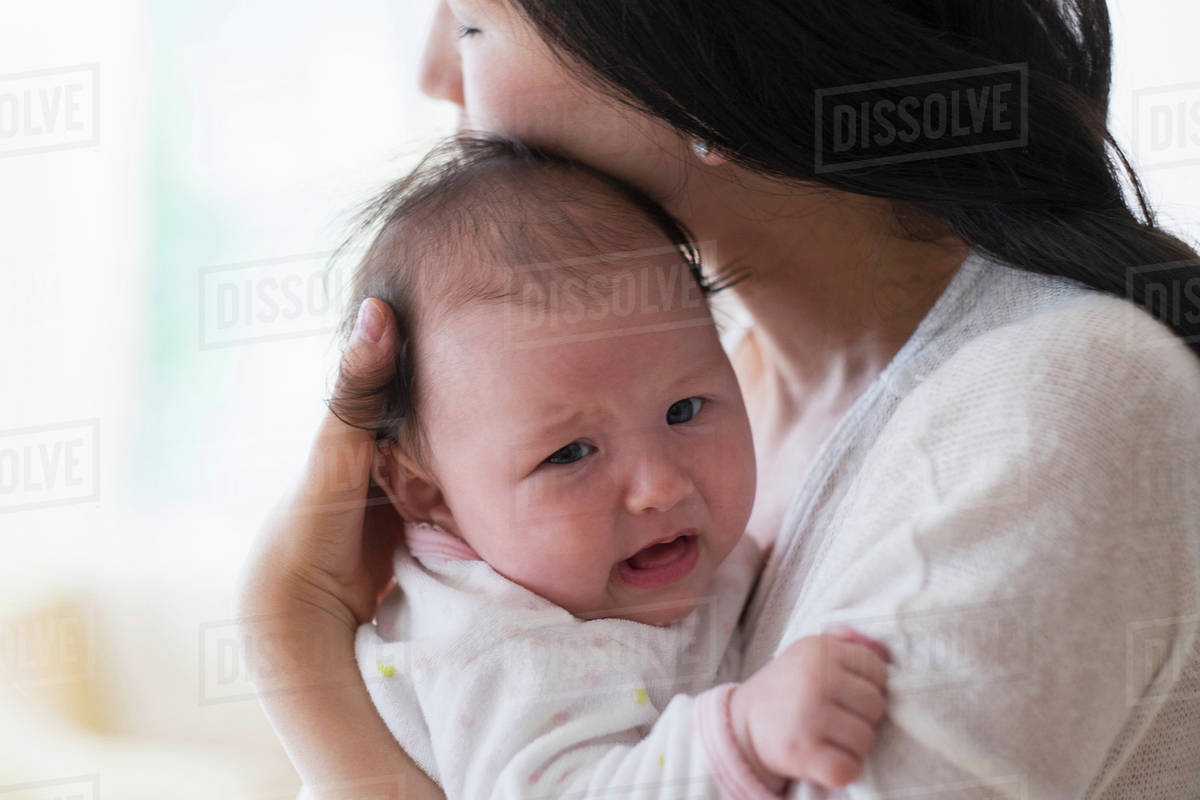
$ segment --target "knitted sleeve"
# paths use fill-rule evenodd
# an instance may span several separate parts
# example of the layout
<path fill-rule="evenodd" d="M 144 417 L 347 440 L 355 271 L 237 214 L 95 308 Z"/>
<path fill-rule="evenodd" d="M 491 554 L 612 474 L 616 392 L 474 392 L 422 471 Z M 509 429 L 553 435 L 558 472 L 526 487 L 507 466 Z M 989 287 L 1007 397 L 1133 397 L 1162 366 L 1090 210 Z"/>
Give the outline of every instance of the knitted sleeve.
<path fill-rule="evenodd" d="M 861 780 L 844 791 L 827 793 L 800 785 L 795 797 L 1047 798 L 1192 797 L 1200 787 L 1200 663 L 1197 647 L 1200 546 L 1200 362 L 1167 329 L 1123 300 L 1093 297 L 1014 326 L 995 330 L 967 345 L 926 379 L 897 408 L 829 523 L 827 542 L 801 602 L 813 617 L 793 620 L 783 646 L 807 627 L 847 624 L 884 641 L 893 651 L 889 711 Z"/>

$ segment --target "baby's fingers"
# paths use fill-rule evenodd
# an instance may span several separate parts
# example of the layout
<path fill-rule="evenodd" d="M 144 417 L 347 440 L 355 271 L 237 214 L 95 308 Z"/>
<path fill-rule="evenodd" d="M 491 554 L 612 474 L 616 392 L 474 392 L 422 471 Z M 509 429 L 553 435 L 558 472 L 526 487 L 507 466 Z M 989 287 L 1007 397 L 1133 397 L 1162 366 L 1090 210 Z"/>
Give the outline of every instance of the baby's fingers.
<path fill-rule="evenodd" d="M 876 648 L 862 644 L 857 641 L 837 641 L 837 663 L 840 667 L 869 681 L 884 688 L 887 681 L 887 663 Z"/>
<path fill-rule="evenodd" d="M 822 744 L 812 754 L 802 779 L 817 783 L 827 787 L 843 787 L 855 781 L 861 772 L 862 764 L 861 760 L 840 747 L 832 744 Z"/>
<path fill-rule="evenodd" d="M 874 744 L 875 736 L 875 728 L 856 715 L 836 706 L 830 706 L 823 710 L 820 732 L 821 739 L 826 743 L 836 745 L 859 759 L 865 758 Z"/>
<path fill-rule="evenodd" d="M 871 650 L 887 663 L 891 663 L 891 654 L 887 647 L 881 642 L 870 638 L 848 627 L 842 626 L 830 632 L 834 638 L 844 642 L 855 643 L 866 647 Z"/>
<path fill-rule="evenodd" d="M 856 674 L 845 672 L 834 687 L 832 699 L 834 703 L 872 725 L 877 724 L 882 718 L 886 709 L 886 697 L 882 687 Z"/>

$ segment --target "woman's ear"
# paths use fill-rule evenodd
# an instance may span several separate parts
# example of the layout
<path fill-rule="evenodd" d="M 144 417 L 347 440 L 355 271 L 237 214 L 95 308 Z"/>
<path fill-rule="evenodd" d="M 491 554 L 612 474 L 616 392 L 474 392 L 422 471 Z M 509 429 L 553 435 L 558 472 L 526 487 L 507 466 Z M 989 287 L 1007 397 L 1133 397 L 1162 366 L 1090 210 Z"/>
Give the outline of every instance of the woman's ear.
<path fill-rule="evenodd" d="M 372 479 L 384 490 L 390 501 L 401 517 L 406 520 L 431 522 L 458 536 L 457 527 L 437 482 L 393 442 L 379 444 L 375 449 L 372 466 Z"/>
<path fill-rule="evenodd" d="M 709 166 L 720 166 L 728 161 L 727 157 L 714 149 L 707 141 L 700 139 L 692 139 L 691 143 L 692 149 L 701 162 Z"/>

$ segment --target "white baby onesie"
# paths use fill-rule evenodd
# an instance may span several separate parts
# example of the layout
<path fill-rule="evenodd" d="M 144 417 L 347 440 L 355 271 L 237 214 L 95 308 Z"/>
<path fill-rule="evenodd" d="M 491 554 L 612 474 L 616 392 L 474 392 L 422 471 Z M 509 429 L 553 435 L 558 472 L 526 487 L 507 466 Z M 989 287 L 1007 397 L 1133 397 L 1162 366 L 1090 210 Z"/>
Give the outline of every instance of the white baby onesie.
<path fill-rule="evenodd" d="M 621 797 L 775 797 L 750 772 L 735 746 L 728 720 L 728 697 L 741 663 L 736 623 L 762 562 L 758 546 L 745 536 L 717 569 L 708 594 L 695 611 L 676 624 L 660 627 L 614 618 L 582 620 L 495 572 L 462 540 L 432 525 L 410 523 L 395 557 L 396 587 L 384 598 L 374 623 L 359 626 L 355 653 L 372 700 L 401 747 L 453 799 L 556 797 L 609 787 Z"/>

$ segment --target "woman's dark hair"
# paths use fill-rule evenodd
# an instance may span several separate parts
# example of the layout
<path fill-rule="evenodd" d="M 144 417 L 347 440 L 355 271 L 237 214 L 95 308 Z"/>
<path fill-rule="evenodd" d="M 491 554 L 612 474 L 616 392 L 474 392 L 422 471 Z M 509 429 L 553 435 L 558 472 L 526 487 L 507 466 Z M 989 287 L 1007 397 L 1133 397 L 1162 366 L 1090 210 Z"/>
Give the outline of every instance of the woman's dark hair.
<path fill-rule="evenodd" d="M 1106 125 L 1113 55 L 1110 19 L 1103 0 L 552 0 L 505 0 L 529 21 L 569 69 L 626 104 L 664 120 L 684 134 L 705 142 L 737 164 L 780 178 L 819 183 L 841 191 L 891 199 L 901 219 L 927 218 L 987 255 L 1029 271 L 1065 277 L 1133 301 L 1170 326 L 1200 355 L 1200 311 L 1180 313 L 1180 292 L 1194 292 L 1200 279 L 1194 249 L 1158 227 L 1141 185 Z M 1009 121 L 979 133 L 955 154 L 929 136 L 906 143 L 886 128 L 876 128 L 882 139 L 858 138 L 857 161 L 835 151 L 852 138 L 845 123 L 876 123 L 873 113 L 891 114 L 906 96 L 940 92 L 940 109 L 967 117 L 989 75 L 1011 79 L 1006 110 L 995 91 L 984 114 L 1008 112 Z M 876 159 L 867 146 L 887 141 Z"/>
<path fill-rule="evenodd" d="M 394 374 L 383 382 L 352 381 L 328 403 L 331 411 L 347 424 L 375 431 L 379 440 L 397 441 L 417 463 L 428 467 L 428 448 L 418 404 L 419 371 L 414 355 L 421 322 L 442 309 L 457 308 L 476 302 L 517 302 L 512 275 L 519 271 L 529 280 L 542 281 L 539 265 L 553 264 L 558 271 L 577 272 L 571 263 L 627 254 L 649 235 L 664 242 L 667 258 L 684 264 L 705 298 L 737 282 L 725 274 L 704 275 L 697 246 L 685 226 L 640 190 L 584 164 L 510 138 L 467 131 L 448 138 L 430 150 L 409 174 L 395 181 L 360 208 L 351 233 L 332 259 L 330 267 L 358 242 L 369 239 L 365 254 L 354 269 L 338 334 L 345 341 L 351 336 L 360 303 L 370 296 L 389 304 L 397 322 L 398 342 Z"/>

